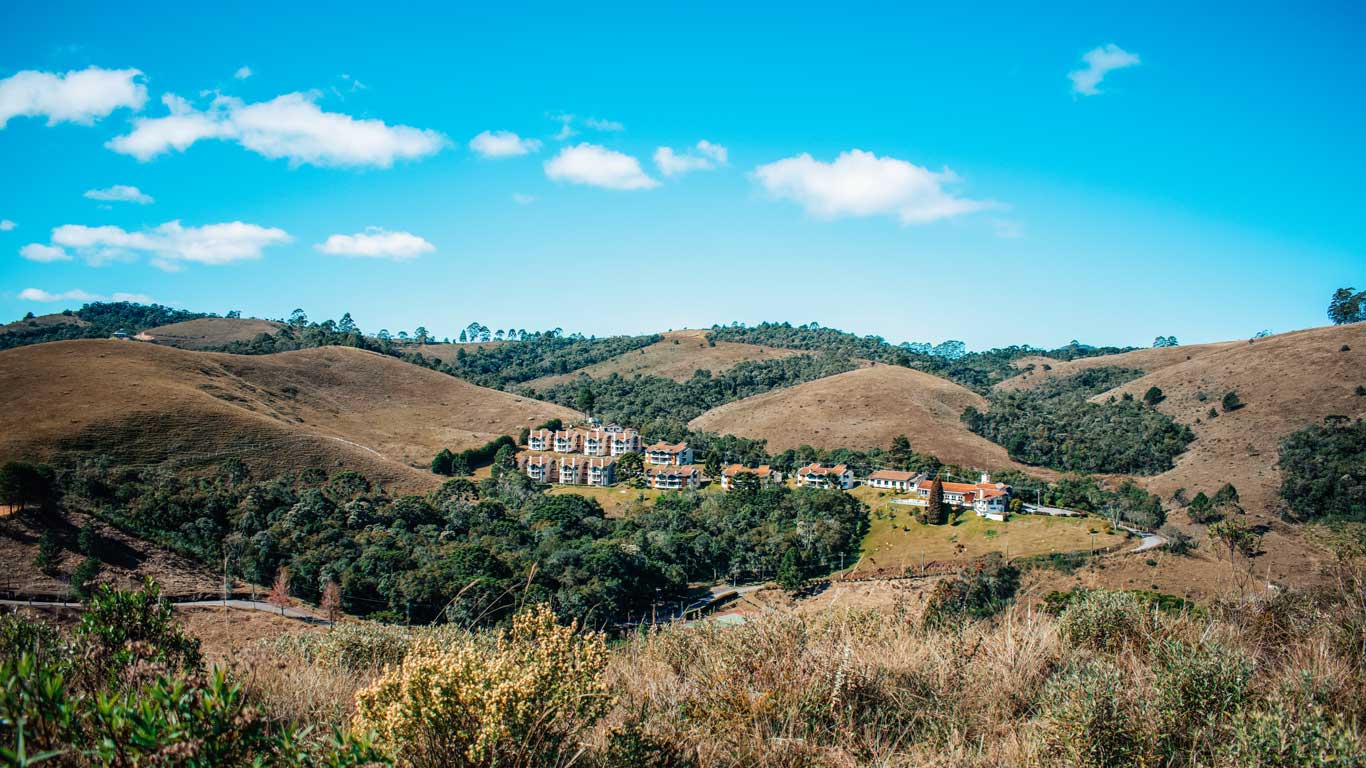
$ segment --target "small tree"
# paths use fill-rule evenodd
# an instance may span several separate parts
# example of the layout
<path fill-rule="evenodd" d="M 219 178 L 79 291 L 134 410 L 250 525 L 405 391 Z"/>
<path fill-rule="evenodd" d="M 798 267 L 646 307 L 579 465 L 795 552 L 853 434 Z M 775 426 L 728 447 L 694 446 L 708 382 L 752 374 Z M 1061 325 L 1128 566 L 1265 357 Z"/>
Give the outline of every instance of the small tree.
<path fill-rule="evenodd" d="M 267 596 L 267 602 L 280 608 L 280 614 L 284 615 L 285 610 L 292 602 L 289 592 L 289 585 L 290 575 L 287 567 L 282 565 L 278 570 L 272 587 Z"/>
<path fill-rule="evenodd" d="M 596 401 L 596 396 L 592 388 L 587 385 L 583 385 L 578 390 L 575 397 L 575 403 L 578 410 L 591 415 Z"/>
<path fill-rule="evenodd" d="M 794 592 L 800 589 L 805 581 L 804 570 L 799 551 L 794 547 L 788 547 L 782 557 L 777 572 L 777 584 L 789 592 Z"/>
<path fill-rule="evenodd" d="M 1221 401 L 1222 408 L 1226 412 L 1231 412 L 1244 406 L 1235 391 L 1230 391 L 1224 395 Z"/>
<path fill-rule="evenodd" d="M 707 477 L 714 481 L 719 480 L 722 470 L 721 457 L 718 451 L 713 447 L 708 453 L 705 459 L 704 466 L 704 472 Z"/>
<path fill-rule="evenodd" d="M 730 485 L 730 490 L 741 498 L 751 498 L 760 491 L 762 484 L 760 477 L 756 472 L 738 472 L 731 478 Z"/>
<path fill-rule="evenodd" d="M 628 452 L 616 458 L 615 474 L 624 481 L 628 481 L 637 479 L 641 477 L 643 472 L 643 459 L 639 453 L 632 452 Z"/>
<path fill-rule="evenodd" d="M 56 567 L 60 560 L 62 549 L 61 545 L 54 531 L 49 529 L 43 531 L 39 539 L 38 550 L 34 562 L 35 566 L 46 573 L 51 573 Z"/>
<path fill-rule="evenodd" d="M 492 476 L 497 477 L 503 473 L 509 471 L 515 472 L 517 470 L 516 449 L 511 445 L 505 444 L 499 448 L 495 454 L 491 472 Z"/>
<path fill-rule="evenodd" d="M 72 597 L 78 600 L 83 600 L 91 594 L 91 582 L 100 574 L 101 564 L 99 560 L 93 557 L 87 557 L 73 570 L 69 583 L 69 589 Z"/>
<path fill-rule="evenodd" d="M 1151 386 L 1146 392 L 1143 397 L 1144 402 L 1150 406 L 1155 406 L 1164 400 L 1165 396 L 1162 390 L 1156 386 Z"/>
<path fill-rule="evenodd" d="M 78 535 L 78 547 L 80 552 L 88 556 L 94 555 L 98 545 L 98 536 L 95 530 L 93 519 L 83 525 Z"/>
<path fill-rule="evenodd" d="M 335 624 L 342 610 L 342 598 L 339 586 L 333 581 L 329 579 L 324 587 L 320 602 L 320 606 L 327 616 L 329 623 Z"/>
<path fill-rule="evenodd" d="M 453 455 L 450 450 L 443 448 L 433 459 L 431 463 L 431 471 L 436 474 L 443 475 L 451 475 L 452 471 Z"/>
<path fill-rule="evenodd" d="M 936 477 L 932 483 L 926 511 L 926 516 L 929 523 L 939 525 L 947 523 L 948 517 L 943 498 L 943 484 L 941 478 Z"/>
<path fill-rule="evenodd" d="M 1208 524 L 1216 522 L 1223 518 L 1223 512 L 1217 509 L 1211 499 L 1202 492 L 1198 492 L 1187 508 L 1187 513 L 1193 523 Z"/>

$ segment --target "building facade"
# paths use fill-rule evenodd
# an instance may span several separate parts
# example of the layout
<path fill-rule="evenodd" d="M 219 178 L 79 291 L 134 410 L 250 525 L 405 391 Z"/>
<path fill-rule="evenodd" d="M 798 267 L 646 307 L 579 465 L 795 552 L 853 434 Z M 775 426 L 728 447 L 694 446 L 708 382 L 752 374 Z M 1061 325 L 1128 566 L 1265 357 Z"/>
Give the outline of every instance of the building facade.
<path fill-rule="evenodd" d="M 852 471 L 844 463 L 829 467 L 818 463 L 814 463 L 798 469 L 797 476 L 798 485 L 802 487 L 829 487 L 847 490 L 853 487 L 854 479 Z"/>
<path fill-rule="evenodd" d="M 737 474 L 746 473 L 754 474 L 759 478 L 761 486 L 765 487 L 782 483 L 782 474 L 767 465 L 761 465 L 756 468 L 750 468 L 737 464 L 732 464 L 722 469 L 721 482 L 721 487 L 727 490 L 731 488 L 732 481 Z"/>
<path fill-rule="evenodd" d="M 868 486 L 884 490 L 889 490 L 900 493 L 904 493 L 912 490 L 920 480 L 924 479 L 924 475 L 915 473 L 891 470 L 879 470 L 870 474 L 865 481 Z"/>
<path fill-rule="evenodd" d="M 693 464 L 693 450 L 685 443 L 679 443 L 673 444 L 661 442 L 648 446 L 645 450 L 645 464 L 679 466 Z"/>
<path fill-rule="evenodd" d="M 646 467 L 644 474 L 647 487 L 658 490 L 679 490 L 691 488 L 696 488 L 700 486 L 700 473 L 696 467 L 691 465 L 679 466 L 662 465 Z"/>

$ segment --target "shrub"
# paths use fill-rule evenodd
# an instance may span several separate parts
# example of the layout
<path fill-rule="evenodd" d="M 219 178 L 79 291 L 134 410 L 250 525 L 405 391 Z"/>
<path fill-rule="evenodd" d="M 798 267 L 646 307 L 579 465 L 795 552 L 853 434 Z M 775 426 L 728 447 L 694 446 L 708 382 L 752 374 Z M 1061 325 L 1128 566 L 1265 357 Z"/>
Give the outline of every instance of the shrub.
<path fill-rule="evenodd" d="M 101 568 L 101 563 L 96 557 L 87 557 L 73 570 L 69 583 L 69 589 L 72 596 L 78 599 L 83 599 L 89 596 L 91 587 L 90 582 L 99 575 Z"/>
<path fill-rule="evenodd" d="M 379 744 L 390 751 L 401 765 L 418 767 L 518 765 L 551 766 L 565 764 L 578 750 L 577 737 L 604 714 L 609 704 L 603 673 L 608 658 L 602 634 L 577 632 L 575 626 L 558 626 L 551 610 L 544 604 L 515 615 L 509 628 L 486 637 L 464 636 L 442 643 L 420 638 L 399 665 L 388 670 L 373 685 L 357 694 L 355 727 L 376 732 Z"/>
<path fill-rule="evenodd" d="M 39 537 L 38 550 L 33 564 L 45 573 L 52 573 L 60 562 L 62 551 L 61 545 L 54 531 L 47 529 Z"/>
<path fill-rule="evenodd" d="M 1100 660 L 1089 660 L 1048 683 L 1042 695 L 1041 735 L 1043 752 L 1059 764 L 1075 768 L 1113 768 L 1150 765 L 1154 750 L 1152 737 L 1133 688 L 1116 667 Z"/>
<path fill-rule="evenodd" d="M 1253 666 L 1242 654 L 1214 643 L 1190 645 L 1174 640 L 1161 640 L 1150 646 L 1156 672 L 1154 691 L 1155 720 L 1163 749 L 1171 760 L 1193 752 L 1212 753 L 1222 729 L 1231 718 L 1242 710 L 1248 699 Z"/>
<path fill-rule="evenodd" d="M 191 672 L 197 669 L 201 662 L 198 640 L 186 634 L 175 621 L 170 604 L 161 597 L 159 587 L 149 579 L 142 589 L 132 592 L 116 590 L 107 585 L 99 586 L 87 602 L 80 622 L 73 632 L 73 639 L 82 651 L 93 674 L 116 678 L 137 662 L 146 662 L 173 671 Z"/>
<path fill-rule="evenodd" d="M 1233 390 L 1224 395 L 1221 401 L 1222 408 L 1226 412 L 1230 412 L 1243 407 L 1243 404 L 1238 396 Z"/>
<path fill-rule="evenodd" d="M 1059 617 L 1059 634 L 1073 645 L 1101 650 L 1114 651 L 1130 641 L 1136 640 L 1150 628 L 1150 620 L 1144 607 L 1136 596 L 1128 593 L 1099 590 L 1085 593 L 1071 602 Z"/>
<path fill-rule="evenodd" d="M 1273 696 L 1266 706 L 1256 709 L 1236 724 L 1216 764 L 1221 768 L 1361 768 L 1366 765 L 1366 752 L 1362 749 L 1360 737 L 1340 716 L 1330 714 L 1315 704 L 1294 705 L 1278 694 Z"/>
<path fill-rule="evenodd" d="M 993 552 L 956 576 L 937 583 L 929 599 L 924 616 L 926 626 L 934 626 L 969 618 L 988 618 L 998 613 L 1013 598 L 1018 587 L 1020 576 L 1019 569 L 1005 560 L 1000 553 Z"/>

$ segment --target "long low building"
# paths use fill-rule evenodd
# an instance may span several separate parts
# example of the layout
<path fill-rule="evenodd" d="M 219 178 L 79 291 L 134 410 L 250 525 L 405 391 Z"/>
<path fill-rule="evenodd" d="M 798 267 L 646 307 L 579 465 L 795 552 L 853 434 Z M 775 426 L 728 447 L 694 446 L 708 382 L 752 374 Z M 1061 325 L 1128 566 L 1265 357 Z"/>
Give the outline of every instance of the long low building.
<path fill-rule="evenodd" d="M 700 487 L 701 474 L 697 467 L 693 465 L 676 466 L 668 465 L 661 466 L 650 466 L 644 469 L 644 476 L 648 487 L 657 490 L 679 490 Z"/>
<path fill-rule="evenodd" d="M 919 481 L 925 479 L 925 475 L 905 471 L 887 470 L 877 470 L 868 475 L 865 484 L 870 487 L 903 493 L 911 491 Z"/>
<path fill-rule="evenodd" d="M 595 457 L 576 455 L 558 457 L 541 455 L 535 455 L 522 458 L 522 469 L 529 478 L 538 482 L 549 484 L 607 486 L 613 485 L 615 481 L 615 460 L 607 457 Z"/>

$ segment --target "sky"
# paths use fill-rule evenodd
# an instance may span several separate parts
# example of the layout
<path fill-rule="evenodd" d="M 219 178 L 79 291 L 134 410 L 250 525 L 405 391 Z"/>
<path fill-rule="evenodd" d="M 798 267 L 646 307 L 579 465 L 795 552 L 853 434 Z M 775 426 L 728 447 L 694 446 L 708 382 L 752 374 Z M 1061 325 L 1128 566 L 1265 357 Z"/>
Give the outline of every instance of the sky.
<path fill-rule="evenodd" d="M 769 320 L 821 324 L 898 341 L 964 340 L 973 350 L 1012 344 L 1150 344 L 1157 334 L 1195 343 L 1322 325 L 1333 289 L 1366 284 L 1366 11 L 1350 3 L 1114 4 L 1052 2 L 1045 15 L 1015 4 L 535 4 L 27 3 L 3 2 L 0 29 L 0 322 L 106 299 L 148 300 L 190 310 L 280 318 L 301 307 L 316 321 L 349 312 L 365 331 L 426 329 L 441 338 L 469 325 L 607 335 Z"/>

